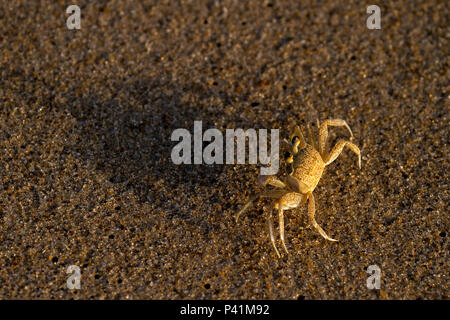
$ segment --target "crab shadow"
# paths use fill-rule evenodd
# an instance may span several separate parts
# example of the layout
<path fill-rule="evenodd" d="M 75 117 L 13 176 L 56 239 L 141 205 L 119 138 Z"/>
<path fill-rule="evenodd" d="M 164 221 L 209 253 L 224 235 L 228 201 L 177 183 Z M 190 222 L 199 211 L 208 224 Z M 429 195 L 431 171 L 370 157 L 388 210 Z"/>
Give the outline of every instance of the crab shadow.
<path fill-rule="evenodd" d="M 220 108 L 205 107 L 206 103 L 195 105 L 184 98 L 189 95 L 195 101 L 203 101 L 219 94 L 216 90 L 209 90 L 194 84 L 187 85 L 158 79 L 142 79 L 129 83 L 120 79 L 116 81 L 111 90 L 113 96 L 105 100 L 104 93 L 93 93 L 78 99 L 65 109 L 76 119 L 75 128 L 77 135 L 76 141 L 67 146 L 69 150 L 73 151 L 86 162 L 88 166 L 104 174 L 111 183 L 135 194 L 141 202 L 155 202 L 166 203 L 174 200 L 164 191 L 173 189 L 188 194 L 194 192 L 193 188 L 219 188 L 218 178 L 224 170 L 231 170 L 230 166 L 218 165 L 175 165 L 171 159 L 171 150 L 178 142 L 171 141 L 171 133 L 178 128 L 185 128 L 193 133 L 194 120 L 203 120 L 203 130 L 214 127 L 215 120 L 220 119 L 227 123 L 242 123 L 238 115 L 225 115 Z M 230 103 L 231 97 L 220 91 L 219 97 L 226 103 Z"/>

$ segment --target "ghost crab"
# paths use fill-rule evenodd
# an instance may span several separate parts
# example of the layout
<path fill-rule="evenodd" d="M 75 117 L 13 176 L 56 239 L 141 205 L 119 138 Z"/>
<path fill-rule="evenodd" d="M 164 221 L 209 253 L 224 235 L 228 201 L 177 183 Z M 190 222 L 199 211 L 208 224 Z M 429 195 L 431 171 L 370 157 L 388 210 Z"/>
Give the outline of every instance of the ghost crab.
<path fill-rule="evenodd" d="M 329 126 L 339 126 L 347 128 L 350 133 L 352 140 L 353 134 L 347 123 L 341 119 L 327 119 L 321 125 L 317 119 L 317 127 L 319 130 L 317 142 L 309 125 L 307 127 L 307 140 L 299 126 L 295 126 L 294 131 L 290 137 L 290 141 L 282 140 L 289 145 L 290 151 L 285 153 L 285 160 L 290 166 L 290 172 L 284 177 L 279 179 L 275 176 L 260 176 L 258 180 L 260 186 L 264 187 L 268 184 L 276 188 L 259 193 L 244 205 L 242 209 L 236 214 L 236 223 L 240 215 L 245 211 L 260 197 L 272 198 L 277 199 L 273 204 L 273 208 L 278 211 L 279 221 L 279 229 L 280 237 L 284 250 L 288 253 L 285 242 L 284 231 L 284 210 L 297 208 L 301 204 L 305 204 L 308 200 L 308 213 L 311 223 L 318 232 L 326 239 L 330 241 L 338 241 L 330 238 L 315 220 L 315 200 L 313 194 L 314 190 L 322 176 L 325 167 L 334 161 L 340 154 L 345 146 L 358 155 L 358 167 L 361 168 L 361 157 L 360 150 L 354 143 L 340 139 L 333 148 L 328 152 L 327 142 Z M 273 225 L 272 212 L 269 212 L 268 221 L 270 238 L 273 246 L 278 257 L 281 257 L 276 245 L 273 230 Z"/>

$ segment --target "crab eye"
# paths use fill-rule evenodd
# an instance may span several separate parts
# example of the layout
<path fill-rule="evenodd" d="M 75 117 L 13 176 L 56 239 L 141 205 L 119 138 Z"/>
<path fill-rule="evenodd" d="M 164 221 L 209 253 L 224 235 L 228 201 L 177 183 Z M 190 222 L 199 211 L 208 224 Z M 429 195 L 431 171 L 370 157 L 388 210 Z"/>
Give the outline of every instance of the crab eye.
<path fill-rule="evenodd" d="M 293 161 L 293 154 L 289 152 L 286 152 L 284 156 L 286 162 L 288 163 L 292 163 Z"/>
<path fill-rule="evenodd" d="M 300 139 L 299 138 L 298 136 L 293 136 L 291 141 L 293 145 L 294 144 L 295 144 L 296 141 Z"/>

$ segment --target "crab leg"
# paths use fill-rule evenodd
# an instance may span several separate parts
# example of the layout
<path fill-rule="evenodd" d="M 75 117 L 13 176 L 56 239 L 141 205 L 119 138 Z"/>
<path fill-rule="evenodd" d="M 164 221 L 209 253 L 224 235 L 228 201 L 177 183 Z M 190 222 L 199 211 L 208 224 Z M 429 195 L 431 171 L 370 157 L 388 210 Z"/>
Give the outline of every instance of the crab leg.
<path fill-rule="evenodd" d="M 315 218 L 315 200 L 312 192 L 311 192 L 309 193 L 308 194 L 309 199 L 308 206 L 308 214 L 310 218 L 312 224 L 321 235 L 326 239 L 330 241 L 339 241 L 335 239 L 329 237 L 316 221 Z"/>
<path fill-rule="evenodd" d="M 351 137 L 353 137 L 353 133 L 348 125 L 345 120 L 339 119 L 328 119 L 323 122 L 320 127 L 319 132 L 319 152 L 322 156 L 324 160 L 328 151 L 326 150 L 326 146 L 328 135 L 328 126 L 343 126 L 347 128 L 350 133 Z"/>
<path fill-rule="evenodd" d="M 348 141 L 343 140 L 339 140 L 333 148 L 330 153 L 326 158 L 324 161 L 326 165 L 328 165 L 334 161 L 340 154 L 345 146 L 349 147 L 354 153 L 358 155 L 358 165 L 360 170 L 361 168 L 361 158 L 360 149 L 354 144 Z"/>
<path fill-rule="evenodd" d="M 279 259 L 281 257 L 279 252 L 276 246 L 275 241 L 273 230 L 273 222 L 272 213 L 273 212 L 269 211 L 268 220 L 269 233 L 271 241 L 272 244 Z"/>
<path fill-rule="evenodd" d="M 284 225 L 284 216 L 283 214 L 284 210 L 292 209 L 297 207 L 301 203 L 303 196 L 302 194 L 294 192 L 289 192 L 282 196 L 279 200 L 274 203 L 274 208 L 278 210 L 279 220 L 279 226 L 280 238 L 284 249 L 288 254 L 288 251 L 285 243 L 285 239 L 284 232 L 285 234 Z"/>

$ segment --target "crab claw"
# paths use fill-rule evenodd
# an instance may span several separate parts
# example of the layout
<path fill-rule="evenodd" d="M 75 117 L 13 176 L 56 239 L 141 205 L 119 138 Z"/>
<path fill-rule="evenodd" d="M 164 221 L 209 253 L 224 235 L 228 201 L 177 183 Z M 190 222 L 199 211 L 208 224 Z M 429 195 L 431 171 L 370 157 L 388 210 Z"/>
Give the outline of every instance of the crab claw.
<path fill-rule="evenodd" d="M 263 187 L 267 185 L 268 184 L 277 188 L 282 188 L 282 189 L 286 188 L 286 187 L 285 183 L 279 180 L 276 176 L 272 175 L 260 175 L 258 178 L 258 183 L 260 187 Z"/>

